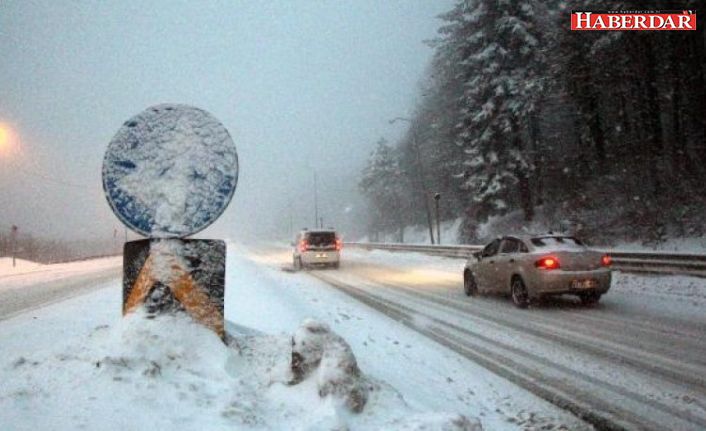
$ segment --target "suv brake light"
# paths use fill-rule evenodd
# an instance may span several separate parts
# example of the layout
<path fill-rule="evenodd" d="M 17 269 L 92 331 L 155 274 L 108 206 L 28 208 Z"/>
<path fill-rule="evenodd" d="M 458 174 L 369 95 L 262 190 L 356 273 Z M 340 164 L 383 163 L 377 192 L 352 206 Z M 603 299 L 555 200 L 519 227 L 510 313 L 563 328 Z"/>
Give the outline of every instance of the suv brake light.
<path fill-rule="evenodd" d="M 299 244 L 299 250 L 300 252 L 304 252 L 307 251 L 308 247 L 308 244 L 306 240 L 301 240 Z"/>
<path fill-rule="evenodd" d="M 540 259 L 535 262 L 535 266 L 538 268 L 547 270 L 560 269 L 560 264 L 558 259 L 554 257 L 548 256 L 549 257 L 544 257 Z"/>
<path fill-rule="evenodd" d="M 335 247 L 336 251 L 340 251 L 342 249 L 343 243 L 341 239 L 337 238 L 335 241 Z"/>

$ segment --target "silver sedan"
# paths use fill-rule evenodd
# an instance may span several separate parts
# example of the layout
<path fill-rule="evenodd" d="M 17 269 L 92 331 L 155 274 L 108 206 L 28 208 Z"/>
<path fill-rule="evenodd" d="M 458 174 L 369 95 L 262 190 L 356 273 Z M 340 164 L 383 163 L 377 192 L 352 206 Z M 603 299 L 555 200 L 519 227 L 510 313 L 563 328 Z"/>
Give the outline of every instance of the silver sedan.
<path fill-rule="evenodd" d="M 609 289 L 611 283 L 610 256 L 587 248 L 581 241 L 573 237 L 558 235 L 541 235 L 537 236 L 509 236 L 496 239 L 487 245 L 482 251 L 474 253 L 469 259 L 464 268 L 464 291 L 469 297 L 481 293 L 497 293 L 509 295 L 517 307 L 524 308 L 533 300 L 552 295 L 570 294 L 577 295 L 584 304 L 596 304 Z"/>

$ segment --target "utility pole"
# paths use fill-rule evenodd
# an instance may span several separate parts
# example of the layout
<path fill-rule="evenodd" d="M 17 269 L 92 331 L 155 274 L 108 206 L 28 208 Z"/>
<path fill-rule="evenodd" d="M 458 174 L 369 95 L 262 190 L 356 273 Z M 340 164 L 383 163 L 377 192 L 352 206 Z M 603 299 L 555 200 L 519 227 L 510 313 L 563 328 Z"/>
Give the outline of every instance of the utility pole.
<path fill-rule="evenodd" d="M 318 211 L 318 200 L 317 179 L 317 174 L 315 170 L 314 172 L 314 207 L 315 211 L 314 224 L 315 228 L 317 225 L 319 220 Z"/>
<path fill-rule="evenodd" d="M 441 245 L 440 226 L 440 215 L 439 206 L 440 202 L 441 194 L 437 192 L 434 196 L 435 203 L 436 221 L 437 234 L 436 241 L 437 239 L 437 244 Z"/>
<path fill-rule="evenodd" d="M 18 228 L 16 225 L 13 225 L 11 229 L 11 241 L 12 257 L 13 267 L 17 266 L 16 265 L 16 247 Z"/>
<path fill-rule="evenodd" d="M 320 225 L 319 223 L 319 227 L 323 229 L 324 225 L 323 221 L 323 217 L 320 217 L 319 219 Z"/>

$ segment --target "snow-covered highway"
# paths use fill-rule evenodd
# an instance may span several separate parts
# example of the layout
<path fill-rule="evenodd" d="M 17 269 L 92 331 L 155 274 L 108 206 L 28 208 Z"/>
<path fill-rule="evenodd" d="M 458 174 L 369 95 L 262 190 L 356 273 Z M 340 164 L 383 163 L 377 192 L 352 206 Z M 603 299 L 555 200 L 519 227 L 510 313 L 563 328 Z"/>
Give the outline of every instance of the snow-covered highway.
<path fill-rule="evenodd" d="M 310 275 L 323 281 L 439 343 L 543 398 L 575 413 L 601 429 L 666 429 L 695 430 L 706 428 L 706 317 L 703 312 L 706 286 L 703 280 L 678 277 L 646 277 L 617 274 L 614 287 L 598 306 L 586 308 L 571 298 L 558 298 L 528 310 L 515 309 L 505 298 L 483 297 L 470 299 L 464 296 L 461 287 L 461 261 L 410 254 L 395 255 L 385 252 L 348 251 L 340 271 L 310 271 Z"/>

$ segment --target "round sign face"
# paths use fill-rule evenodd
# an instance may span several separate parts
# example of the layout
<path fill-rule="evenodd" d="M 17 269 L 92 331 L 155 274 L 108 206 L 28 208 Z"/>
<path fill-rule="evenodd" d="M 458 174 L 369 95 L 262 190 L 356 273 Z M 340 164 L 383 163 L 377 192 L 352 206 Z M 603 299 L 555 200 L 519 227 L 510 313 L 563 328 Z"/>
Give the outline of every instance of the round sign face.
<path fill-rule="evenodd" d="M 236 187 L 238 174 L 238 160 L 235 146 L 226 128 L 210 114 L 200 109 L 186 105 L 174 104 L 161 104 L 149 108 L 124 123 L 110 143 L 105 155 L 102 173 L 104 190 L 108 201 L 115 214 L 131 230 L 148 237 L 186 237 L 206 228 L 221 215 L 229 203 Z"/>

